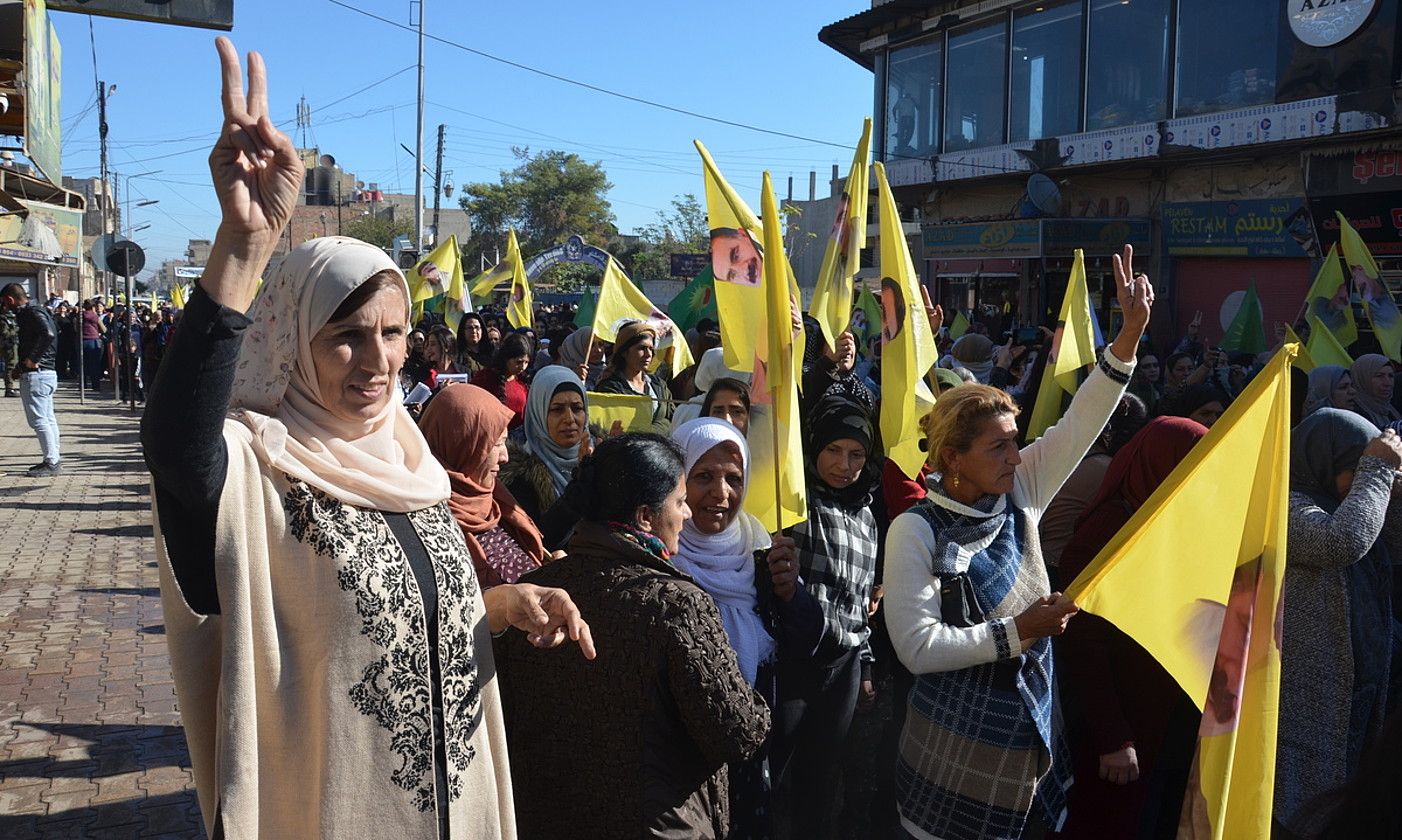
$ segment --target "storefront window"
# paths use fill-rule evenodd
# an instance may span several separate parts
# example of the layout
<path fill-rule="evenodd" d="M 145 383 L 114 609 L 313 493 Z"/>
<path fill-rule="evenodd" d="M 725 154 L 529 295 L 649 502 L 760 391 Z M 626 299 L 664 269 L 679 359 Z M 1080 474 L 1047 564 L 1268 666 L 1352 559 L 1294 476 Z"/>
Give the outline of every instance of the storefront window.
<path fill-rule="evenodd" d="M 952 32 L 949 38 L 949 84 L 945 120 L 945 152 L 997 145 L 1004 142 L 1007 45 L 1007 27 L 1004 18 L 992 23 Z"/>
<path fill-rule="evenodd" d="M 1280 79 L 1276 87 L 1276 102 L 1288 102 L 1320 96 L 1343 93 L 1371 92 L 1370 104 L 1360 110 L 1386 110 L 1391 108 L 1395 55 L 1398 46 L 1397 27 L 1399 16 L 1397 0 L 1378 0 L 1374 12 L 1358 32 L 1334 46 L 1314 47 L 1304 44 L 1286 23 L 1278 27 Z"/>
<path fill-rule="evenodd" d="M 1016 13 L 1013 24 L 1011 74 L 1011 137 L 1013 141 L 1044 138 L 1076 132 L 1080 126 L 1082 15 L 1082 0 L 1062 0 L 1062 2 L 1041 4 Z"/>
<path fill-rule="evenodd" d="M 885 124 L 884 148 L 887 161 L 908 157 L 925 158 L 938 152 L 943 73 L 943 38 L 937 37 L 931 40 L 888 51 L 884 110 Z"/>
<path fill-rule="evenodd" d="M 1277 35 L 1282 19 L 1279 0 L 1235 0 L 1231 4 L 1216 0 L 1178 0 L 1178 14 L 1176 103 L 1175 115 L 1180 117 L 1227 110 L 1274 102 L 1276 87 Z"/>
<path fill-rule="evenodd" d="M 1091 0 L 1091 10 L 1087 73 L 1086 129 L 1096 130 L 1161 120 L 1167 116 L 1169 0 Z M 1251 34 L 1237 33 L 1243 39 Z"/>

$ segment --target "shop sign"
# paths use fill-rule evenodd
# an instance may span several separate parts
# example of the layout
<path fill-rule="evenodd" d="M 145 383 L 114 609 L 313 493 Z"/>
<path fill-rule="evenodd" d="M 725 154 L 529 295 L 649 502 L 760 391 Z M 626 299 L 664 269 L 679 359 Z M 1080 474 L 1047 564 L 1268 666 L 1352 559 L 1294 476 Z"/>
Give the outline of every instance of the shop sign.
<path fill-rule="evenodd" d="M 691 279 L 696 277 L 711 265 L 711 255 L 708 251 L 701 253 L 670 253 L 670 276 L 677 278 Z"/>
<path fill-rule="evenodd" d="M 1402 257 L 1402 193 L 1393 192 L 1338 196 L 1310 197 L 1310 209 L 1315 219 L 1321 247 L 1325 249 L 1339 242 L 1339 226 L 1334 211 L 1340 211 L 1357 231 L 1375 256 L 1387 256 Z"/>
<path fill-rule="evenodd" d="M 1306 190 L 1311 196 L 1342 195 L 1364 192 L 1394 192 L 1402 190 L 1402 149 L 1379 149 L 1340 155 L 1312 155 L 1308 157 Z"/>
<path fill-rule="evenodd" d="M 1337 45 L 1356 33 L 1365 24 L 1377 5 L 1376 0 L 1287 0 L 1288 19 L 1292 31 L 1301 42 L 1313 47 L 1328 47 Z"/>
<path fill-rule="evenodd" d="M 1165 204 L 1163 208 L 1163 240 L 1169 256 L 1217 256 L 1296 257 L 1305 256 L 1292 231 L 1302 227 L 1302 233 L 1308 233 L 1309 219 L 1303 211 L 1303 198 L 1292 197 L 1277 199 L 1261 199 L 1224 202 L 1190 202 Z"/>
<path fill-rule="evenodd" d="M 0 258 L 60 267 L 77 268 L 81 244 L 82 212 L 48 204 L 19 199 L 27 212 L 0 215 Z"/>
<path fill-rule="evenodd" d="M 930 259 L 997 257 L 1004 258 L 1026 258 L 1040 256 L 1040 226 L 1038 220 L 1011 220 L 995 222 L 945 225 L 928 225 L 923 227 L 924 256 Z"/>
<path fill-rule="evenodd" d="M 1078 248 L 1084 250 L 1087 256 L 1107 256 L 1121 252 L 1126 244 L 1132 245 L 1137 253 L 1146 254 L 1151 252 L 1152 240 L 1152 228 L 1148 220 L 1114 219 L 1043 219 L 1042 224 L 1043 250 L 1044 256 L 1068 255 Z"/>
<path fill-rule="evenodd" d="M 25 118 L 23 152 L 52 184 L 61 185 L 61 125 L 60 121 L 61 73 L 61 50 L 56 30 L 48 18 L 43 2 L 25 2 L 24 7 L 24 112 Z"/>
<path fill-rule="evenodd" d="M 1336 96 L 1327 96 L 1287 103 L 1256 106 L 1230 111 L 1180 118 L 1166 121 L 1164 141 L 1166 145 L 1207 149 L 1223 148 L 1326 136 L 1334 133 L 1336 121 Z"/>

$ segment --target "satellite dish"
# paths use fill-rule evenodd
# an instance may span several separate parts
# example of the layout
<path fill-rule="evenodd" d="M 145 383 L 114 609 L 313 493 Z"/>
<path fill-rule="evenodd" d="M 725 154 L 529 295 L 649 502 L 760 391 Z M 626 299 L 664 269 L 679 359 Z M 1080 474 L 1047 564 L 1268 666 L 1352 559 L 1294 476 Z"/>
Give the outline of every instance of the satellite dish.
<path fill-rule="evenodd" d="M 1048 216 L 1056 216 L 1061 210 L 1061 196 L 1060 189 L 1052 179 L 1043 173 L 1034 173 L 1028 179 L 1026 187 L 1027 200 L 1041 213 Z"/>

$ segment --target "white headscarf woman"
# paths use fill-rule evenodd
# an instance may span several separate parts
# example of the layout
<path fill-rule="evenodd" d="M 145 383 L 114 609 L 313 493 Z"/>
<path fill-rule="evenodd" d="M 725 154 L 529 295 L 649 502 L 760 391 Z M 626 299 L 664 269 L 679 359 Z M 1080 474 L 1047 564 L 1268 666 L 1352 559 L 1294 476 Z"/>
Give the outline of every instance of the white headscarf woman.
<path fill-rule="evenodd" d="M 749 476 L 749 452 L 744 438 L 732 424 L 713 418 L 697 418 L 674 429 L 673 438 L 683 449 L 689 504 L 696 498 L 693 517 L 683 524 L 677 553 L 670 559 L 677 568 L 690 575 L 715 600 L 731 645 L 735 649 L 742 674 L 753 686 L 756 682 L 760 665 L 774 656 L 775 644 L 758 614 L 755 581 L 754 551 L 770 546 L 770 537 L 756 518 L 741 509 Z M 702 506 L 701 500 L 708 500 L 707 484 L 725 478 L 703 476 L 694 469 L 707 455 L 720 446 L 730 450 L 732 457 L 738 455 L 741 477 L 737 494 L 726 493 L 723 504 Z"/>

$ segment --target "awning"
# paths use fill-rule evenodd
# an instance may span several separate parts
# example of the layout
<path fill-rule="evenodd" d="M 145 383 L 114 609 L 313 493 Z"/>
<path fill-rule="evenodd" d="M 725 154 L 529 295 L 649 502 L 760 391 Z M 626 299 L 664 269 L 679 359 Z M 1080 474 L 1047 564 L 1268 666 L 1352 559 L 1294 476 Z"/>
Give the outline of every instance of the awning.
<path fill-rule="evenodd" d="M 878 34 L 888 34 L 894 41 L 920 34 L 925 19 L 933 16 L 932 3 L 927 0 L 889 0 L 874 7 L 823 27 L 818 36 L 821 42 L 869 69 L 874 69 L 874 54 L 861 52 L 861 44 Z M 876 32 L 885 29 L 884 33 Z"/>

